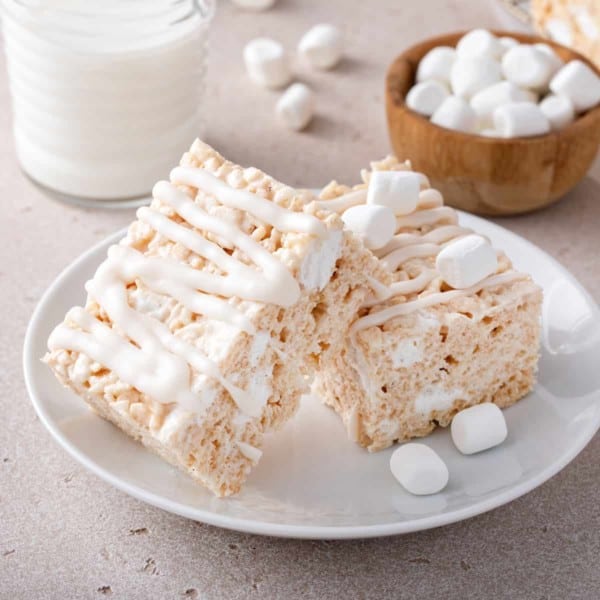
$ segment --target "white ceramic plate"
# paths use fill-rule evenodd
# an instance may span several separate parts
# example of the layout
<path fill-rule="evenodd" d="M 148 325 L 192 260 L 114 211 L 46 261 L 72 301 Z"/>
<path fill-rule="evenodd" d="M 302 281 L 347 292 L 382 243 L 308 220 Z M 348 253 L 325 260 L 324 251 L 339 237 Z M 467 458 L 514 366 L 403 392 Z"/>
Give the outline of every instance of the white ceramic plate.
<path fill-rule="evenodd" d="M 118 232 L 77 259 L 57 278 L 40 301 L 29 325 L 24 348 L 24 370 L 29 393 L 41 420 L 58 442 L 80 463 L 114 486 L 139 499 L 179 515 L 223 527 L 260 534 L 305 538 L 353 538 L 405 533 L 460 521 L 502 505 L 537 487 L 567 465 L 586 445 L 600 426 L 600 317 L 597 305 L 568 272 L 540 249 L 502 228 L 474 216 L 461 214 L 461 222 L 490 237 L 495 246 L 505 249 L 520 269 L 530 272 L 545 291 L 543 345 L 538 386 L 528 398 L 505 411 L 510 435 L 502 446 L 467 458 L 454 449 L 447 430 L 440 430 L 425 440 L 447 463 L 451 479 L 444 492 L 428 497 L 410 496 L 393 478 L 387 466 L 392 449 L 371 455 L 348 441 L 337 416 L 308 396 L 296 418 L 267 441 L 262 461 L 251 475 L 242 494 L 221 501 L 88 410 L 85 404 L 60 386 L 48 368 L 40 362 L 49 333 L 70 306 L 84 301 L 83 286 L 105 255 L 107 247 L 124 233 Z"/>

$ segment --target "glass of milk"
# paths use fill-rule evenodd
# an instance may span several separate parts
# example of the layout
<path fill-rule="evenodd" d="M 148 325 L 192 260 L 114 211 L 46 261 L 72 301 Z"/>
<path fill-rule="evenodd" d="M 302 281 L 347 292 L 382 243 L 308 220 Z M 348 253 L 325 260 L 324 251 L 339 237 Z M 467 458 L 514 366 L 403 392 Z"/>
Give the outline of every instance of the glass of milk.
<path fill-rule="evenodd" d="M 207 32 L 214 10 L 214 0 L 0 0 L 7 66 L 12 103 L 16 152 L 22 168 L 31 179 L 66 200 L 86 205 L 123 206 L 143 202 L 157 179 L 165 178 L 194 139 L 202 135 L 202 102 L 205 85 Z"/>

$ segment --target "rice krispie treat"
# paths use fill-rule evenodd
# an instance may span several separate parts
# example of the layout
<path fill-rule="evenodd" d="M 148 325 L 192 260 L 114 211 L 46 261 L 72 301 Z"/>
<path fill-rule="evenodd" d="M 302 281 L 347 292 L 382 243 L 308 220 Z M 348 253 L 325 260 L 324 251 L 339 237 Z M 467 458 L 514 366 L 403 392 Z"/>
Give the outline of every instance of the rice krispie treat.
<path fill-rule="evenodd" d="M 378 205 L 377 191 L 372 194 L 373 180 L 378 179 L 377 190 L 388 197 L 384 204 L 397 207 L 395 229 L 390 240 L 373 251 L 394 280 L 391 285 L 377 287 L 378 296 L 372 298 L 362 307 L 350 329 L 341 352 L 323 358 L 312 389 L 341 416 L 350 438 L 374 452 L 397 442 L 427 435 L 438 425 L 447 426 L 457 412 L 472 405 L 489 401 L 506 408 L 528 393 L 534 384 L 537 366 L 542 292 L 526 274 L 515 271 L 505 254 L 493 250 L 487 241 L 459 225 L 457 211 L 443 205 L 442 194 L 430 188 L 427 179 L 421 175 L 386 181 L 387 175 L 373 175 L 374 171 L 410 171 L 410 166 L 390 157 L 363 172 L 363 184 L 350 188 L 333 182 L 322 191 L 320 205 L 339 212 L 355 230 L 357 226 L 351 218 L 358 208 Z M 396 186 L 398 194 L 390 193 Z"/>
<path fill-rule="evenodd" d="M 88 295 L 85 307 L 72 308 L 50 336 L 45 360 L 60 381 L 84 399 L 96 412 L 222 497 L 236 493 L 261 455 L 262 436 L 280 427 L 295 413 L 300 395 L 307 390 L 306 374 L 319 358 L 338 353 L 346 328 L 371 291 L 368 277 L 377 275 L 377 262 L 355 235 L 343 231 L 339 215 L 319 210 L 312 193 L 291 189 L 254 168 L 243 168 L 227 161 L 210 147 L 197 140 L 167 181 L 156 184 L 151 205 L 140 209 L 124 240 L 109 249 L 108 256 L 85 287 Z"/>

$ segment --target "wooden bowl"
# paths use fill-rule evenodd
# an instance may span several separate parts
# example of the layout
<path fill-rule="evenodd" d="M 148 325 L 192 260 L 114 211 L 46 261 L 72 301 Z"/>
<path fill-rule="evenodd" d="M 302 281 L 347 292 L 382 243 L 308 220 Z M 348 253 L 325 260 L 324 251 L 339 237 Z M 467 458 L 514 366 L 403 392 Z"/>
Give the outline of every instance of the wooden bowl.
<path fill-rule="evenodd" d="M 414 169 L 426 174 L 434 187 L 440 190 L 448 204 L 472 212 L 488 215 L 511 215 L 535 210 L 553 203 L 571 189 L 584 177 L 596 155 L 600 141 L 600 107 L 596 107 L 581 116 L 572 124 L 557 132 L 530 138 L 491 138 L 458 132 L 434 125 L 426 118 L 410 110 L 405 103 L 405 96 L 414 83 L 418 63 L 428 51 L 437 46 L 454 46 L 465 32 L 460 32 L 429 39 L 407 50 L 394 61 L 388 71 L 386 81 L 386 108 L 392 147 L 400 160 L 410 159 Z M 591 62 L 570 49 L 536 36 L 495 30 L 497 36 L 511 36 L 524 43 L 547 42 L 565 62 L 577 58 L 587 63 L 598 72 Z"/>

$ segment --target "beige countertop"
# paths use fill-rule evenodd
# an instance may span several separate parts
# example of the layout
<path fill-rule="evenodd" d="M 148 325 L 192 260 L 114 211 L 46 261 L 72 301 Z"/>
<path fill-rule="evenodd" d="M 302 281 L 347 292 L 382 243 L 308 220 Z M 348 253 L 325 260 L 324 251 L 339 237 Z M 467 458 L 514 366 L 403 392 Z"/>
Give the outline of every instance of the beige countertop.
<path fill-rule="evenodd" d="M 2 424 L 0 428 L 0 598 L 95 598 L 110 594 L 115 598 L 432 598 L 591 599 L 600 593 L 600 512 L 597 505 L 600 476 L 600 440 L 598 436 L 565 470 L 537 490 L 508 505 L 462 523 L 411 535 L 355 542 L 291 541 L 240 534 L 185 520 L 134 500 L 87 472 L 55 444 L 36 417 L 25 390 L 21 366 L 22 343 L 26 325 L 38 298 L 60 270 L 81 252 L 130 220 L 133 211 L 109 212 L 69 208 L 49 200 L 21 175 L 13 153 L 4 59 L 0 65 L 0 183 L 2 258 L 0 266 L 0 367 Z M 477 26 L 511 26 L 489 0 L 380 0 L 372 3 L 346 0 L 281 0 L 273 11 L 259 16 L 240 12 L 223 0 L 212 31 L 212 57 L 209 74 L 207 140 L 235 161 L 256 165 L 291 184 L 316 187 L 332 177 L 353 182 L 362 165 L 389 152 L 382 102 L 384 70 L 392 57 L 406 46 L 428 35 Z M 348 57 L 336 72 L 301 75 L 316 89 L 319 114 L 306 133 L 284 131 L 271 116 L 277 94 L 250 86 L 243 75 L 240 54 L 245 41 L 262 33 L 293 44 L 308 26 L 323 20 L 344 26 L 348 42 Z M 598 301 L 600 297 L 600 160 L 596 162 L 588 177 L 560 203 L 536 214 L 497 221 L 546 250 L 574 273 Z"/>

